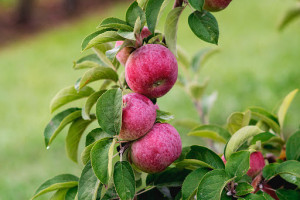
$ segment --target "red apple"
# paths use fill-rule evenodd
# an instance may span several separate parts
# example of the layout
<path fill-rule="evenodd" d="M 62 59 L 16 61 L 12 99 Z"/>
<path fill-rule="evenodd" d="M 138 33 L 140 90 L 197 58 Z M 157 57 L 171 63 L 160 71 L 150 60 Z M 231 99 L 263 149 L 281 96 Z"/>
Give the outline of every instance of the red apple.
<path fill-rule="evenodd" d="M 135 48 L 129 47 L 124 47 L 121 51 L 120 50 L 116 56 L 117 60 L 123 65 L 125 66 L 127 60 L 129 56 L 134 49 Z M 142 39 L 146 38 L 152 34 L 148 28 L 146 27 L 144 27 L 141 32 L 141 35 Z M 123 41 L 117 41 L 115 45 L 115 47 L 121 46 L 123 43 Z"/>
<path fill-rule="evenodd" d="M 220 11 L 224 9 L 230 4 L 231 0 L 205 0 L 204 9 L 208 11 L 215 12 Z"/>
<path fill-rule="evenodd" d="M 133 143 L 131 147 L 130 158 L 136 167 L 145 172 L 150 173 L 155 173 L 163 171 L 165 169 L 180 156 L 182 147 L 181 139 L 176 129 L 172 126 L 168 124 L 164 123 L 156 123 L 153 127 L 146 135 Z"/>
<path fill-rule="evenodd" d="M 128 85 L 133 91 L 144 95 L 150 98 L 156 98 L 160 97 L 164 95 L 172 88 L 175 83 L 177 79 L 178 73 L 178 66 L 177 61 L 175 57 L 169 49 L 162 45 L 158 44 L 147 44 L 137 49 L 131 53 L 126 63 L 125 70 L 125 77 Z"/>
<path fill-rule="evenodd" d="M 156 118 L 156 110 L 154 105 L 151 100 L 144 96 L 140 94 L 136 93 L 131 93 L 123 96 L 123 102 L 122 121 L 122 125 L 120 133 L 119 138 L 124 140 L 129 141 L 135 140 L 145 135 L 153 126 L 155 122 Z"/>

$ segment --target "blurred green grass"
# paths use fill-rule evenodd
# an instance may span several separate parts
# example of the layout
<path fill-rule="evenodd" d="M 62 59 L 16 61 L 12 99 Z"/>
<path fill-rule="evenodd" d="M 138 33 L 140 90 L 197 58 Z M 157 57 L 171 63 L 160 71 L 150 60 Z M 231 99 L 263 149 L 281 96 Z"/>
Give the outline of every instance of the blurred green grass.
<path fill-rule="evenodd" d="M 123 3 L 105 11 L 100 11 L 71 24 L 66 24 L 61 27 L 36 36 L 31 39 L 18 42 L 0 52 L 0 111 L 1 115 L 0 126 L 0 199 L 29 199 L 40 183 L 49 178 L 61 173 L 74 173 L 79 175 L 81 167 L 71 162 L 65 155 L 64 142 L 66 130 L 61 133 L 48 151 L 44 148 L 43 137 L 43 129 L 51 117 L 49 110 L 49 102 L 59 89 L 74 84 L 83 71 L 72 71 L 72 61 L 80 57 L 80 41 L 88 34 L 93 31 L 103 17 L 111 16 L 124 18 L 124 12 L 129 3 Z M 261 106 L 269 110 L 273 110 L 287 93 L 300 86 L 300 56 L 299 20 L 290 25 L 286 30 L 280 33 L 275 28 L 286 9 L 293 5 L 294 1 L 283 2 L 279 0 L 255 0 L 251 1 L 242 0 L 233 2 L 225 11 L 216 14 L 220 29 L 220 38 L 219 47 L 221 52 L 208 61 L 200 74 L 202 78 L 210 76 L 210 83 L 208 93 L 217 90 L 219 95 L 216 104 L 211 113 L 211 123 L 224 124 L 228 115 L 232 112 L 245 110 L 249 106 L 254 105 Z M 177 119 L 189 118 L 199 120 L 191 102 L 182 90 L 176 86 L 172 91 L 158 101 L 161 109 L 174 113 Z M 178 36 L 178 42 L 191 56 L 198 50 L 209 45 L 196 38 L 188 28 L 187 19 L 191 9 L 187 8 L 180 20 Z M 300 94 L 298 95 L 289 111 L 286 122 L 286 130 L 291 131 L 299 127 Z M 182 133 L 183 144 L 200 142 L 201 141 L 185 137 Z M 161 30 L 165 17 L 163 15 L 159 26 Z"/>

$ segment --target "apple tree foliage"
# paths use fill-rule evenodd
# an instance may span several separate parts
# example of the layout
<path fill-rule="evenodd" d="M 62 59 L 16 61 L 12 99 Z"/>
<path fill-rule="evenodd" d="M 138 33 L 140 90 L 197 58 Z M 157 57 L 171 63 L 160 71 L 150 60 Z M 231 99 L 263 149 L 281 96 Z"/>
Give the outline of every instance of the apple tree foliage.
<path fill-rule="evenodd" d="M 69 158 L 76 163 L 83 163 L 84 166 L 80 175 L 62 174 L 45 181 L 32 196 L 32 200 L 48 192 L 54 192 L 52 199 L 74 200 L 139 199 L 171 199 L 228 200 L 232 199 L 247 200 L 268 200 L 273 198 L 283 200 L 300 199 L 300 130 L 287 137 L 283 128 L 285 115 L 292 101 L 298 90 L 294 90 L 285 97 L 276 114 L 259 107 L 251 107 L 245 111 L 232 113 L 228 118 L 226 124 L 222 126 L 208 124 L 208 112 L 216 97 L 216 93 L 209 95 L 204 95 L 208 80 L 200 83 L 197 75 L 203 66 L 206 59 L 217 51 L 213 49 L 202 49 L 190 60 L 186 57 L 184 52 L 176 44 L 177 37 L 178 21 L 183 10 L 189 5 L 193 10 L 186 20 L 191 30 L 197 37 L 206 42 L 218 44 L 219 32 L 217 20 L 212 13 L 203 9 L 204 0 L 175 1 L 173 9 L 168 13 L 164 26 L 163 32 L 156 30 L 156 25 L 170 0 L 139 0 L 131 3 L 123 19 L 112 17 L 104 19 L 98 26 L 96 31 L 84 38 L 81 47 L 82 51 L 92 50 L 92 53 L 85 56 L 74 62 L 74 70 L 84 70 L 82 76 L 74 84 L 59 91 L 52 100 L 50 106 L 51 113 L 57 112 L 46 127 L 44 131 L 45 146 L 48 148 L 63 129 L 70 124 L 66 138 L 66 152 Z M 143 173 L 130 164 L 127 156 L 128 144 L 120 142 L 117 137 L 122 125 L 122 95 L 129 92 L 123 73 L 116 58 L 116 54 L 125 47 L 135 47 L 136 41 L 142 44 L 154 43 L 166 46 L 176 55 L 182 71 L 178 78 L 177 84 L 183 87 L 194 103 L 201 119 L 201 123 L 186 120 L 176 121 L 177 124 L 190 128 L 189 135 L 207 138 L 215 143 L 209 143 L 208 147 L 196 145 L 183 147 L 180 157 L 170 166 L 160 173 L 150 174 Z M 250 165 L 250 154 L 255 151 L 260 151 L 264 154 L 266 165 L 262 171 L 253 179 L 247 175 Z M 166 122 L 173 119 L 173 115 L 165 111 L 157 110 L 157 122 Z M 146 24 L 152 34 L 141 42 L 137 36 Z M 82 100 L 81 107 L 74 107 L 68 108 L 67 104 L 76 100 Z M 85 134 L 86 129 L 94 122 L 98 127 Z M 223 152 L 215 152 L 215 144 L 225 147 Z M 79 145 L 81 140 L 85 140 L 83 152 L 79 153 Z M 124 41 L 121 46 L 113 47 L 114 41 Z M 225 165 L 221 158 L 222 153 L 227 161 Z"/>

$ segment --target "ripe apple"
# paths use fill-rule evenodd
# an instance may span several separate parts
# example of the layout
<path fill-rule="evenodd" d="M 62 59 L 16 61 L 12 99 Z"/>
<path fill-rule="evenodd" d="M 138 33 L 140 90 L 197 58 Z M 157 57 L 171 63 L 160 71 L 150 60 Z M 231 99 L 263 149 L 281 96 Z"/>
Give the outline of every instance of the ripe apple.
<path fill-rule="evenodd" d="M 136 93 L 129 93 L 131 94 L 124 95 L 123 98 L 122 124 L 121 130 L 119 136 L 119 138 L 124 140 L 129 141 L 135 140 L 145 135 L 153 126 L 155 122 L 156 118 L 156 109 L 154 105 L 151 100 L 144 96 L 140 94 Z"/>
<path fill-rule="evenodd" d="M 180 156 L 182 147 L 181 139 L 176 129 L 172 126 L 166 123 L 156 123 L 153 127 L 145 136 L 134 142 L 131 147 L 130 154 L 130 159 L 134 164 L 138 168 L 143 171 L 149 173 L 155 173 L 163 171 L 165 169 Z"/>
<path fill-rule="evenodd" d="M 231 0 L 205 0 L 204 9 L 211 12 L 215 12 L 220 11 L 224 9 L 230 4 Z"/>
<path fill-rule="evenodd" d="M 127 60 L 132 51 L 134 51 L 134 48 L 130 47 L 125 47 L 117 53 L 116 57 L 119 62 L 123 65 L 125 66 Z M 150 30 L 146 27 L 144 27 L 141 32 L 141 35 L 142 39 L 146 38 L 152 34 Z M 121 46 L 123 43 L 123 41 L 117 41 L 115 45 L 115 47 Z"/>
<path fill-rule="evenodd" d="M 178 66 L 177 61 L 175 57 L 169 49 L 162 45 L 158 44 L 147 44 L 137 49 L 131 53 L 126 63 L 125 70 L 125 77 L 128 85 L 133 91 L 144 95 L 150 98 L 156 98 L 160 97 L 164 95 L 172 88 L 175 83 L 177 79 L 178 73 Z"/>

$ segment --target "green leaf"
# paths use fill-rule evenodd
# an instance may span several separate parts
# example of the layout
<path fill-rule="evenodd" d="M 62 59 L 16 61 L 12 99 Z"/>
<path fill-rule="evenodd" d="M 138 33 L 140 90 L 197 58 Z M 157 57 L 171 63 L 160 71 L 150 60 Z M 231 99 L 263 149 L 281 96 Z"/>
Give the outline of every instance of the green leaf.
<path fill-rule="evenodd" d="M 189 174 L 185 179 L 182 185 L 182 200 L 188 200 L 192 198 L 195 195 L 201 181 L 205 174 L 210 171 L 208 168 L 198 168 Z"/>
<path fill-rule="evenodd" d="M 261 143 L 264 143 L 275 137 L 276 137 L 276 135 L 272 133 L 268 132 L 264 132 L 259 134 L 255 136 L 254 136 L 251 142 L 251 144 L 256 144 L 257 141 L 261 141 Z"/>
<path fill-rule="evenodd" d="M 289 138 L 287 141 L 286 146 L 286 156 L 287 160 L 296 160 L 300 161 L 300 130 L 299 130 L 291 136 Z"/>
<path fill-rule="evenodd" d="M 196 120 L 184 119 L 178 119 L 180 120 L 175 120 L 173 123 L 174 126 L 178 126 L 188 129 L 194 129 L 194 128 L 199 126 L 200 125 L 199 122 L 195 121 Z"/>
<path fill-rule="evenodd" d="M 177 46 L 177 53 L 178 57 L 177 58 L 178 62 L 182 64 L 184 67 L 188 69 L 190 66 L 190 61 L 186 52 L 179 46 Z"/>
<path fill-rule="evenodd" d="M 207 42 L 218 45 L 219 32 L 217 20 L 215 18 L 210 12 L 204 10 L 202 11 L 195 11 L 190 15 L 188 19 L 188 23 L 191 29 L 196 36 L 201 39 Z"/>
<path fill-rule="evenodd" d="M 251 116 L 255 119 L 262 120 L 264 122 L 273 129 L 276 133 L 280 133 L 280 128 L 278 120 L 276 116 L 261 108 L 257 107 L 252 107 L 248 109 L 251 111 Z"/>
<path fill-rule="evenodd" d="M 205 79 L 203 83 L 200 84 L 196 82 L 190 83 L 188 86 L 189 91 L 193 99 L 194 98 L 196 100 L 200 100 L 202 97 L 207 86 L 209 82 L 209 79 Z"/>
<path fill-rule="evenodd" d="M 95 118 L 93 115 L 92 120 L 85 120 L 81 118 L 76 119 L 71 125 L 68 132 L 66 139 L 66 149 L 68 157 L 73 161 L 77 163 L 78 151 L 79 144 L 81 137 L 83 133 L 86 129 L 93 121 Z"/>
<path fill-rule="evenodd" d="M 124 40 L 124 38 L 119 35 L 118 35 L 116 31 L 107 31 L 98 35 L 89 41 L 85 48 L 84 47 L 83 51 L 95 46 L 101 44 L 109 42 Z"/>
<path fill-rule="evenodd" d="M 82 118 L 86 120 L 90 120 L 90 113 L 91 109 L 101 95 L 107 91 L 105 90 L 102 90 L 98 91 L 92 94 L 88 97 L 84 106 L 82 109 Z"/>
<path fill-rule="evenodd" d="M 50 199 L 51 200 L 65 200 L 66 192 L 67 194 L 68 189 L 60 189 L 58 190 L 54 193 Z"/>
<path fill-rule="evenodd" d="M 246 182 L 241 182 L 239 183 L 238 184 L 235 189 L 236 191 L 236 195 L 239 196 L 243 196 L 250 193 L 254 192 L 254 188 L 251 186 L 252 185 Z"/>
<path fill-rule="evenodd" d="M 202 11 L 204 4 L 205 0 L 188 0 L 189 4 L 194 8 L 197 10 Z"/>
<path fill-rule="evenodd" d="M 144 10 L 148 1 L 149 0 L 137 0 L 139 6 Z"/>
<path fill-rule="evenodd" d="M 106 66 L 106 64 L 101 60 L 99 58 L 96 54 L 92 54 L 85 56 L 79 59 L 78 61 L 74 62 L 73 68 L 76 69 L 83 69 L 97 67 L 100 65 L 101 66 Z"/>
<path fill-rule="evenodd" d="M 149 0 L 146 7 L 145 11 L 147 24 L 150 31 L 154 34 L 156 25 L 157 24 L 157 20 L 160 9 L 164 1 L 165 0 Z"/>
<path fill-rule="evenodd" d="M 79 180 L 78 189 L 78 200 L 96 200 L 97 196 L 98 190 L 101 185 L 100 181 L 98 180 L 93 171 L 93 169 L 91 165 L 91 162 L 88 162 L 84 168 L 82 172 Z"/>
<path fill-rule="evenodd" d="M 276 168 L 281 164 L 277 163 L 272 163 L 268 165 L 267 165 L 264 167 L 262 172 L 264 173 L 262 174 L 265 179 L 265 180 L 269 180 L 270 179 L 276 175 Z"/>
<path fill-rule="evenodd" d="M 170 121 L 174 119 L 175 118 L 174 115 L 168 112 L 163 111 L 159 110 L 156 110 L 156 122 L 165 123 Z"/>
<path fill-rule="evenodd" d="M 133 31 L 133 28 L 130 26 L 124 21 L 120 19 L 112 17 L 104 19 L 98 27 L 99 28 L 110 28 L 119 30 L 128 31 Z"/>
<path fill-rule="evenodd" d="M 81 48 L 83 52 L 87 47 L 90 41 L 99 35 L 108 31 L 112 31 L 115 29 L 107 28 L 106 29 L 102 29 L 95 32 L 91 34 L 84 38 L 84 40 L 82 41 Z"/>
<path fill-rule="evenodd" d="M 215 125 L 203 125 L 193 129 L 192 131 L 187 134 L 190 136 L 196 136 L 209 138 L 215 140 L 219 142 L 225 143 L 229 140 L 231 136 L 229 132 L 225 129 L 219 126 Z"/>
<path fill-rule="evenodd" d="M 135 23 L 138 17 L 140 17 L 141 22 L 142 26 L 143 27 L 145 23 L 146 20 L 144 11 L 143 11 L 141 7 L 139 7 L 137 2 L 135 0 L 130 6 L 127 11 L 126 14 L 126 22 L 133 27 L 135 26 Z"/>
<path fill-rule="evenodd" d="M 225 158 L 229 158 L 240 146 L 250 138 L 255 136 L 264 131 L 260 130 L 257 126 L 245 126 L 239 130 L 231 137 L 226 146 L 225 151 Z"/>
<path fill-rule="evenodd" d="M 112 168 L 112 156 L 115 142 L 116 141 L 110 138 L 104 138 L 100 140 L 96 142 L 96 143 L 93 147 L 90 154 L 91 158 L 92 167 L 94 171 L 95 174 L 98 178 L 103 184 L 107 185 L 109 180 L 111 176 Z"/>
<path fill-rule="evenodd" d="M 186 159 L 196 159 L 203 162 L 208 164 L 209 168 L 216 169 L 223 169 L 225 168 L 224 164 L 222 160 L 216 153 L 209 149 L 205 147 L 196 145 L 192 145 L 191 148 L 191 149 L 187 155 L 186 154 Z"/>
<path fill-rule="evenodd" d="M 118 31 L 117 33 L 122 37 L 126 39 L 133 40 L 137 39 L 135 37 L 135 35 L 133 31 L 128 32 L 130 31 Z"/>
<path fill-rule="evenodd" d="M 94 90 L 92 88 L 88 87 L 82 88 L 82 90 L 78 92 L 74 87 L 75 86 L 71 86 L 61 90 L 55 95 L 51 101 L 50 106 L 51 113 L 52 113 L 60 107 L 70 102 L 83 98 L 87 97 L 93 93 L 94 93 Z"/>
<path fill-rule="evenodd" d="M 200 183 L 198 188 L 197 195 L 197 199 L 210 200 L 215 200 L 220 199 L 223 189 L 226 185 L 227 183 L 231 181 L 230 177 L 228 177 L 225 171 L 225 170 L 220 169 L 216 169 L 205 174 Z"/>
<path fill-rule="evenodd" d="M 199 71 L 202 67 L 207 59 L 219 51 L 218 49 L 214 48 L 205 48 L 203 49 L 202 49 L 194 55 L 193 59 L 192 60 L 191 66 L 193 71 L 195 72 L 199 72 Z"/>
<path fill-rule="evenodd" d="M 214 169 L 214 167 L 205 162 L 195 159 L 183 159 L 175 163 L 176 167 L 181 169 L 183 168 L 191 170 L 195 170 L 202 167 L 213 169 Z"/>
<path fill-rule="evenodd" d="M 75 200 L 76 194 L 77 196 L 78 187 L 76 186 L 77 187 L 70 188 L 67 192 L 65 198 L 65 200 Z"/>
<path fill-rule="evenodd" d="M 276 169 L 276 173 L 280 175 L 281 177 L 287 181 L 300 187 L 300 162 L 298 161 L 293 160 L 289 160 L 289 161 L 284 162 L 279 165 Z"/>
<path fill-rule="evenodd" d="M 300 16 L 300 5 L 298 5 L 295 7 L 290 9 L 285 15 L 279 24 L 278 29 L 281 30 L 282 30 L 289 24 Z"/>
<path fill-rule="evenodd" d="M 265 194 L 264 196 L 265 193 L 261 193 L 263 194 L 248 194 L 248 195 L 244 197 L 243 196 L 244 200 L 269 200 L 267 198 L 269 197 L 265 197 Z"/>
<path fill-rule="evenodd" d="M 87 134 L 86 139 L 85 146 L 87 146 L 103 138 L 107 137 L 111 137 L 111 135 L 110 135 L 105 132 L 100 128 L 95 128 L 97 129 L 94 129 Z"/>
<path fill-rule="evenodd" d="M 166 43 L 171 52 L 176 56 L 177 54 L 177 50 L 176 46 L 177 42 L 177 34 L 178 24 L 179 18 L 184 8 L 185 7 L 177 7 L 173 9 L 172 9 L 167 16 L 166 21 L 164 27 L 164 31 Z"/>
<path fill-rule="evenodd" d="M 226 173 L 232 177 L 236 177 L 239 178 L 246 174 L 250 167 L 250 152 L 248 151 L 239 151 L 232 154 L 231 155 L 227 160 L 225 167 L 225 171 L 228 172 Z"/>
<path fill-rule="evenodd" d="M 99 49 L 98 47 L 104 45 L 102 44 L 100 45 L 98 45 L 93 48 L 93 49 L 97 55 L 101 60 L 101 61 L 105 63 L 105 65 L 112 68 L 112 69 L 116 68 L 109 58 L 107 57 L 105 53 L 107 51 L 103 51 L 103 49 Z"/>
<path fill-rule="evenodd" d="M 51 192 L 56 190 L 61 189 L 71 188 L 78 185 L 78 177 L 75 176 L 70 174 L 61 174 L 50 179 L 43 183 L 36 191 L 33 197 L 31 198 L 33 199 L 46 193 Z"/>
<path fill-rule="evenodd" d="M 115 165 L 114 167 L 114 171 L 113 178 L 115 187 L 119 197 L 120 197 L 121 200 L 132 200 L 135 194 L 135 179 L 132 167 L 131 166 L 128 161 L 121 161 L 123 162 L 118 161 Z"/>
<path fill-rule="evenodd" d="M 251 117 L 251 112 L 249 111 L 245 111 L 247 112 L 236 112 L 231 114 L 227 120 L 227 127 L 230 133 L 233 134 L 237 131 L 243 127 L 248 125 L 250 121 Z"/>
<path fill-rule="evenodd" d="M 280 200 L 295 200 L 300 199 L 300 193 L 299 191 L 284 189 L 278 189 L 277 191 L 276 189 L 276 194 Z"/>
<path fill-rule="evenodd" d="M 146 185 L 150 185 L 160 187 L 174 187 L 181 186 L 183 181 L 190 172 L 190 170 L 183 169 L 177 168 L 168 168 L 162 172 L 153 174 L 148 174 L 147 178 L 146 179 Z"/>
<path fill-rule="evenodd" d="M 278 116 L 278 120 L 281 127 L 282 129 L 284 122 L 284 121 L 287 111 L 290 106 L 290 105 L 298 91 L 298 89 L 296 89 L 294 90 L 287 95 L 284 99 L 279 109 L 277 114 Z M 299 9 L 299 13 L 300 15 L 300 11 Z"/>
<path fill-rule="evenodd" d="M 47 148 L 52 142 L 55 138 L 66 125 L 73 121 L 81 116 L 81 110 L 78 108 L 70 108 L 66 110 L 59 113 L 53 117 L 46 127 L 44 131 L 44 134 L 45 144 Z"/>
<path fill-rule="evenodd" d="M 115 82 L 118 81 L 118 75 L 112 68 L 108 67 L 105 67 L 100 66 L 89 69 L 87 72 L 85 72 L 83 76 L 77 84 L 76 82 L 75 89 L 78 90 L 80 92 L 86 85 L 92 82 L 99 80 L 105 79 L 115 81 Z M 93 92 L 88 95 L 90 95 L 94 92 L 93 90 Z"/>
<path fill-rule="evenodd" d="M 110 89 L 101 96 L 98 100 L 96 106 L 96 114 L 98 121 L 99 124 L 105 132 L 111 135 L 118 135 L 121 129 L 122 121 L 122 91 L 119 89 Z"/>

